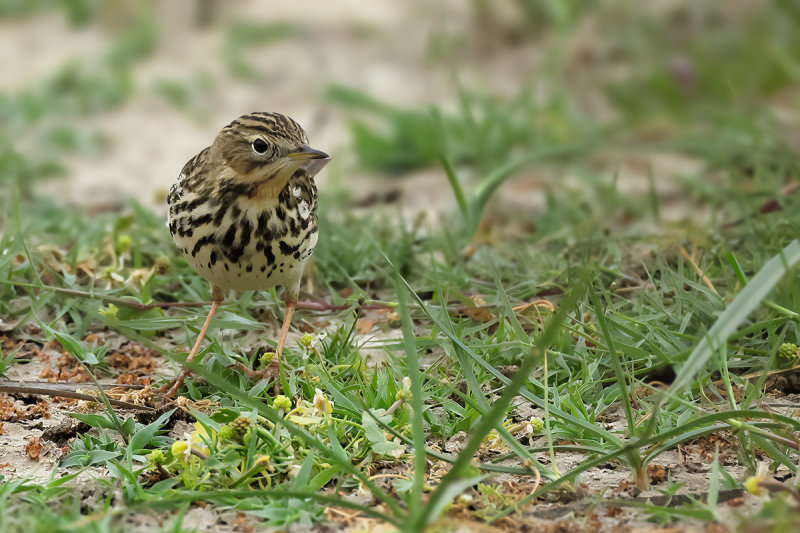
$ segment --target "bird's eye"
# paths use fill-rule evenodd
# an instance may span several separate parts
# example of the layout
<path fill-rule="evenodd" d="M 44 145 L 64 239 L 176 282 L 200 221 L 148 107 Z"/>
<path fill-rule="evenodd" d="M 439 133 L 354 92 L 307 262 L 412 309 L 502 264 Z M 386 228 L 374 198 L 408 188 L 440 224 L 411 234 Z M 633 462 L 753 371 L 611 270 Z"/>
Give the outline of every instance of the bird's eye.
<path fill-rule="evenodd" d="M 259 154 L 263 154 L 267 152 L 268 148 L 267 144 L 264 140 L 260 138 L 256 138 L 252 143 L 252 147 L 255 152 Z"/>

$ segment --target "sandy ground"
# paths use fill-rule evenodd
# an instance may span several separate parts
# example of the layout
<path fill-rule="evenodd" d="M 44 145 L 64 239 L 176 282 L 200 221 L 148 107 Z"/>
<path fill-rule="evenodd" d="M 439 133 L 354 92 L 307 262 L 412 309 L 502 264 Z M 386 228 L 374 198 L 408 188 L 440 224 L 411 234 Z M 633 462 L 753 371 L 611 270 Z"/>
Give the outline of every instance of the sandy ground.
<path fill-rule="evenodd" d="M 263 109 L 289 114 L 306 127 L 313 145 L 333 155 L 333 162 L 319 178 L 321 188 L 346 187 L 358 198 L 387 183 L 357 167 L 351 154 L 347 115 L 326 101 L 325 89 L 333 83 L 359 88 L 387 102 L 405 106 L 436 104 L 449 108 L 457 101 L 454 71 L 463 84 L 510 95 L 540 61 L 536 40 L 503 49 L 493 48 L 488 38 L 477 33 L 473 41 L 460 43 L 462 49 L 446 69 L 430 55 L 434 31 L 472 24 L 467 2 L 429 2 L 420 0 L 388 2 L 309 0 L 302 2 L 221 1 L 216 29 L 233 20 L 283 21 L 297 27 L 296 35 L 249 50 L 247 58 L 261 73 L 258 83 L 236 79 L 219 60 L 226 36 L 222 30 L 199 28 L 195 23 L 196 3 L 190 0 L 157 1 L 161 39 L 156 53 L 133 68 L 137 94 L 115 110 L 81 119 L 80 130 L 103 133 L 109 144 L 96 154 L 73 154 L 66 159 L 69 177 L 40 183 L 41 193 L 77 204 L 114 204 L 130 196 L 162 212 L 165 193 L 186 161 L 211 142 L 219 128 L 242 113 Z M 111 13 L 103 23 L 75 30 L 58 14 L 40 15 L 24 21 L 0 21 L 0 90 L 13 94 L 35 85 L 68 61 L 99 62 L 123 15 Z M 664 201 L 662 216 L 678 220 L 687 215 L 672 175 L 696 173 L 699 165 L 691 159 L 669 154 L 638 155 L 606 152 L 596 165 L 631 195 L 647 195 L 651 174 Z M 66 419 L 63 411 L 53 407 L 51 417 L 7 422 L 0 440 L 4 475 L 46 481 L 64 453 L 55 443 L 47 441 L 37 461 L 25 451 L 26 442 Z M 402 204 L 408 209 L 429 211 L 434 217 L 455 209 L 444 173 L 438 168 L 416 172 L 390 183 L 402 191 Z M 498 200 L 516 209 L 537 209 L 544 204 L 543 186 L 555 179 L 567 181 L 574 178 L 536 169 L 524 171 L 500 190 Z M 684 453 L 670 452 L 656 461 L 686 484 L 680 492 L 698 495 L 707 489 L 710 464 L 702 443 Z M 190 81 L 200 76 L 212 80 L 211 88 L 200 95 L 201 117 L 179 110 L 159 96 L 153 87 L 161 80 Z M 580 480 L 593 492 L 626 492 L 630 472 L 616 464 L 588 471 Z M 55 350 L 44 360 L 13 368 L 7 377 L 13 380 L 37 380 L 45 364 L 54 364 Z M 220 516 L 195 508 L 185 522 L 204 530 L 219 530 Z M 603 515 L 606 524 L 646 524 L 628 514 L 613 516 Z M 559 454 L 563 471 L 583 460 L 581 455 Z M 758 502 L 746 494 L 737 504 L 756 507 Z M 728 470 L 737 479 L 744 475 L 742 468 L 731 464 Z M 590 41 L 598 29 L 587 28 L 585 38 Z M 186 428 L 178 424 L 172 433 L 179 437 Z M 734 524 L 734 515 L 724 508 L 722 514 Z"/>
<path fill-rule="evenodd" d="M 344 187 L 358 199 L 386 186 L 386 179 L 358 168 L 351 153 L 348 112 L 330 104 L 324 93 L 333 83 L 358 88 L 388 103 L 412 107 L 436 104 L 447 110 L 458 105 L 457 84 L 513 96 L 540 64 L 540 49 L 536 39 L 501 47 L 475 23 L 466 2 L 365 2 L 354 0 L 333 3 L 325 0 L 291 3 L 246 1 L 220 2 L 213 28 L 197 27 L 197 3 L 187 0 L 156 2 L 160 37 L 156 53 L 135 65 L 133 75 L 137 93 L 117 108 L 81 119 L 79 127 L 82 131 L 101 134 L 108 143 L 98 153 L 74 153 L 65 159 L 69 177 L 40 183 L 40 192 L 75 204 L 113 204 L 129 196 L 163 213 L 165 194 L 186 161 L 211 142 L 219 129 L 237 116 L 255 110 L 280 111 L 297 119 L 309 133 L 312 145 L 333 155 L 333 161 L 317 179 L 322 190 Z M 13 94 L 35 85 L 72 60 L 85 65 L 98 64 L 126 14 L 111 10 L 102 23 L 74 29 L 59 12 L 24 20 L 0 22 L 1 90 Z M 647 194 L 651 174 L 664 201 L 661 214 L 667 219 L 681 219 L 691 213 L 674 197 L 679 189 L 671 176 L 696 172 L 699 166 L 691 159 L 669 154 L 652 154 L 645 157 L 608 153 L 598 161 L 598 168 L 632 195 Z M 291 36 L 248 50 L 246 58 L 260 74 L 256 83 L 234 77 L 220 59 L 225 44 L 227 23 L 238 20 L 285 23 L 296 29 Z M 400 204 L 413 215 L 424 210 L 434 219 L 455 209 L 452 193 L 440 167 L 416 171 L 390 184 L 401 192 Z M 555 181 L 571 182 L 572 176 L 528 168 L 498 191 L 498 201 L 520 210 L 537 209 L 544 205 L 544 186 Z M 197 114 L 178 109 L 157 93 L 156 84 L 166 81 L 190 84 L 199 79 L 210 80 L 210 88 L 200 91 Z M 448 62 L 437 60 L 431 53 L 441 38 L 466 27 L 476 28 L 469 41 L 459 41 Z M 593 42 L 597 29 L 585 28 L 576 40 Z M 19 138 L 18 144 L 29 153 L 40 149 Z"/>
<path fill-rule="evenodd" d="M 448 75 L 425 60 L 427 23 L 419 24 L 411 21 L 426 20 L 424 2 L 329 2 L 322 0 L 299 3 L 282 3 L 243 1 L 222 5 L 218 28 L 233 20 L 279 21 L 297 27 L 296 36 L 251 49 L 247 59 L 264 74 L 258 84 L 234 78 L 219 60 L 226 36 L 222 29 L 200 29 L 193 23 L 194 1 L 158 2 L 161 40 L 156 54 L 136 65 L 133 75 L 139 93 L 119 108 L 81 121 L 81 129 L 102 132 L 108 140 L 108 148 L 95 155 L 74 155 L 67 160 L 71 178 L 44 183 L 43 193 L 78 203 L 115 201 L 126 196 L 157 206 L 185 162 L 212 141 L 220 127 L 241 114 L 256 110 L 280 111 L 296 118 L 308 131 L 313 145 L 332 153 L 335 160 L 320 180 L 337 179 L 349 183 L 355 167 L 345 148 L 349 142 L 347 121 L 325 101 L 324 91 L 332 82 L 357 87 L 396 104 L 410 105 L 447 100 Z M 16 92 L 53 73 L 63 64 L 74 59 L 86 64 L 99 61 L 117 27 L 113 21 L 74 30 L 58 13 L 0 24 L 0 63 L 3 67 L 0 90 Z M 158 80 L 191 81 L 201 74 L 211 79 L 214 87 L 203 102 L 203 119 L 199 121 L 172 106 L 152 90 Z"/>
<path fill-rule="evenodd" d="M 735 455 L 735 438 L 725 431 L 710 438 L 703 437 L 660 455 L 649 468 L 652 490 L 641 492 L 634 487 L 631 471 L 621 462 L 611 461 L 583 473 L 575 482 L 576 494 L 554 492 L 549 500 L 525 507 L 508 519 L 543 528 L 554 527 L 566 518 L 577 530 L 622 527 L 622 531 L 653 531 L 653 524 L 635 510 L 611 504 L 597 504 L 594 498 L 601 497 L 607 500 L 635 498 L 642 502 L 661 501 L 670 481 L 683 484 L 675 493 L 697 499 L 706 496 L 715 450 L 719 449 L 721 466 L 735 479 L 744 479 L 747 470 L 738 464 Z M 4 421 L 0 435 L 1 472 L 9 479 L 24 479 L 45 484 L 55 473 L 59 476 L 74 472 L 77 468 L 58 468 L 59 464 L 69 452 L 68 439 L 75 434 L 75 421 L 67 415 L 67 411 L 92 412 L 97 408 L 82 401 L 77 402 L 16 393 L 13 407 L 19 415 Z M 7 377 L 12 382 L 39 382 L 49 369 L 63 368 L 62 351 L 55 343 L 39 348 L 28 346 L 32 355 L 30 362 L 13 366 Z M 722 524 L 734 529 L 742 515 L 752 513 L 761 507 L 762 501 L 739 489 L 721 491 L 718 511 Z M 229 525 L 236 521 L 236 513 L 199 507 L 184 518 L 184 526 L 197 527 L 199 531 L 242 531 Z M 89 467 L 73 482 L 88 500 L 102 500 L 107 489 L 94 481 L 109 476 L 103 467 Z M 499 473 L 491 479 L 508 493 L 521 497 L 531 490 L 532 479 Z M 136 352 L 135 345 L 123 336 L 110 330 L 91 334 L 113 352 L 128 354 Z M 588 458 L 580 453 L 558 452 L 557 468 L 566 473 Z M 625 426 L 624 413 L 619 409 L 604 414 L 602 423 L 607 430 L 618 431 Z M 157 514 L 137 513 L 129 519 L 138 529 L 151 527 L 165 520 Z M 180 412 L 171 425 L 170 437 L 183 438 L 193 427 Z M 520 419 L 543 417 L 544 412 L 520 400 L 513 414 Z M 447 453 L 458 453 L 469 437 L 462 431 L 440 445 Z M 784 414 L 790 414 L 798 402 L 796 397 L 784 397 L 771 402 L 770 407 Z M 462 498 L 453 504 L 447 519 L 469 516 L 468 501 Z M 681 530 L 704 530 L 701 521 L 681 521 Z M 501 448 L 495 451 L 487 449 L 480 452 L 481 460 L 490 461 L 498 454 L 509 450 Z M 121 409 L 117 412 L 124 418 L 145 416 L 142 411 Z M 537 447 L 547 446 L 545 438 L 533 436 L 524 444 Z M 158 363 L 152 372 L 153 377 L 162 374 L 169 367 L 156 355 Z M 459 526 L 465 531 L 481 531 L 479 524 L 471 521 Z M 547 453 L 538 453 L 537 458 L 542 464 L 552 467 Z M 444 468 L 444 464 L 431 461 L 431 475 Z M 103 384 L 115 383 L 115 377 L 100 377 Z M 0 396 L 0 408 L 7 409 L 7 397 Z M 59 427 L 72 427 L 71 432 L 53 433 Z M 788 471 L 782 467 L 774 475 L 786 475 Z M 376 526 L 375 522 L 366 522 L 367 531 Z M 465 498 L 480 498 L 478 493 L 468 494 Z M 192 408 L 206 410 L 208 406 L 193 405 Z M 161 339 L 160 343 L 173 342 L 177 339 Z M 148 372 L 133 372 L 147 376 Z"/>

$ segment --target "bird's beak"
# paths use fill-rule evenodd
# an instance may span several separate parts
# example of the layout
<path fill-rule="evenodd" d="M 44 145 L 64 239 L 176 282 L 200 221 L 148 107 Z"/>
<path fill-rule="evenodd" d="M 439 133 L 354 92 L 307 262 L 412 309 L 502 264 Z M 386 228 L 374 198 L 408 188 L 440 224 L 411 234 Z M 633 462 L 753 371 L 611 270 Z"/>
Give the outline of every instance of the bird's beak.
<path fill-rule="evenodd" d="M 306 145 L 301 145 L 297 151 L 287 154 L 288 159 L 300 163 L 298 168 L 303 168 L 308 174 L 310 178 L 315 175 L 330 162 L 330 156 L 322 151 L 316 150 Z"/>
<path fill-rule="evenodd" d="M 328 159 L 331 157 L 322 151 L 316 150 L 306 145 L 301 145 L 297 151 L 289 153 L 288 156 L 290 159 L 297 160 L 320 159 Z"/>

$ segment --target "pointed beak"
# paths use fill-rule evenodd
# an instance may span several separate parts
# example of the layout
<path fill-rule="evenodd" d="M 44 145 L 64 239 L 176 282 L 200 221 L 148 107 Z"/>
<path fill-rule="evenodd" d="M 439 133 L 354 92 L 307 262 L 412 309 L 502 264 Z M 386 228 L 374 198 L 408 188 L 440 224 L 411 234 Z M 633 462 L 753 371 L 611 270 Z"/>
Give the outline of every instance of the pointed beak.
<path fill-rule="evenodd" d="M 309 177 L 313 177 L 330 162 L 330 156 L 324 152 L 312 148 L 306 145 L 301 145 L 297 151 L 287 154 L 288 159 L 301 163 L 298 166 L 306 171 Z"/>
<path fill-rule="evenodd" d="M 331 157 L 322 151 L 316 150 L 306 145 L 301 145 L 297 151 L 289 153 L 288 157 L 294 160 L 323 159 L 328 159 Z"/>

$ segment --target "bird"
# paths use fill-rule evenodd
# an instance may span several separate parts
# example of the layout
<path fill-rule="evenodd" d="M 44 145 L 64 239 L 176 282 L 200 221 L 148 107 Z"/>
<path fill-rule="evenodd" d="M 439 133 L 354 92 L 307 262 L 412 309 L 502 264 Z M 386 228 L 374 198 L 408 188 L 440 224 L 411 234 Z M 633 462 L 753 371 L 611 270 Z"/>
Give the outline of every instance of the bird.
<path fill-rule="evenodd" d="M 187 359 L 190 363 L 196 356 L 213 316 L 230 290 L 263 290 L 280 286 L 284 289 L 285 313 L 276 348 L 276 356 L 270 364 L 273 377 L 277 377 L 281 356 L 298 298 L 304 265 L 312 254 L 318 240 L 317 191 L 314 178 L 330 160 L 330 155 L 309 146 L 307 134 L 295 120 L 283 114 L 272 112 L 254 112 L 239 117 L 221 129 L 212 143 L 187 162 L 169 191 L 167 225 L 175 243 L 188 263 L 211 287 L 211 307 Z M 175 395 L 189 372 L 184 368 L 168 386 L 167 397 Z"/>

